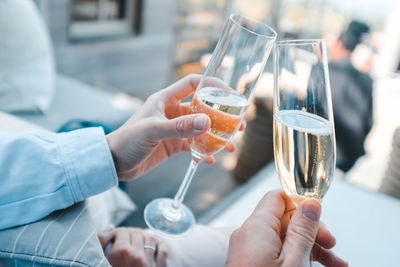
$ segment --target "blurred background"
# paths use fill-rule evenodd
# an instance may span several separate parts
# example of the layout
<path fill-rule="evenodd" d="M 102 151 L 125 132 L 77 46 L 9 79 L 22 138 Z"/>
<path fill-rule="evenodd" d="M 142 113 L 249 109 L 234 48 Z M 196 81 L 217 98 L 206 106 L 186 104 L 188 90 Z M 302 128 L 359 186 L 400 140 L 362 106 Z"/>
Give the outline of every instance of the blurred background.
<path fill-rule="evenodd" d="M 47 24 L 53 43 L 58 72 L 68 75 L 107 90 L 123 91 L 143 99 L 180 77 L 192 72 L 201 73 L 204 67 L 200 61 L 202 55 L 213 51 L 227 16 L 233 12 L 238 12 L 265 22 L 277 30 L 280 37 L 289 36 L 300 38 L 308 38 L 326 36 L 337 37 L 352 19 L 358 19 L 368 24 L 371 28 L 372 34 L 369 45 L 376 49 L 380 49 L 384 30 L 390 26 L 388 20 L 389 15 L 395 12 L 396 0 L 339 1 L 319 0 L 213 0 L 90 0 L 35 0 Z"/>
<path fill-rule="evenodd" d="M 345 36 L 350 22 L 356 20 L 368 26 L 369 30 L 358 33 L 355 47 L 348 53 L 351 63 L 355 69 L 371 78 L 373 106 L 368 109 L 373 119 L 372 129 L 366 129 L 361 141 L 367 154 L 358 155 L 346 170 L 348 180 L 371 190 L 378 190 L 390 152 L 393 132 L 400 123 L 398 116 L 400 100 L 400 2 L 391 0 L 177 0 L 34 0 L 49 35 L 56 75 L 55 92 L 55 104 L 39 116 L 29 112 L 11 111 L 21 117 L 54 131 L 67 130 L 95 123 L 103 124 L 111 130 L 128 116 L 121 113 L 118 108 L 133 105 L 137 106 L 150 95 L 189 73 L 202 73 L 213 50 L 229 13 L 237 12 L 262 21 L 272 26 L 278 33 L 279 39 L 290 38 L 326 38 L 329 54 L 337 47 L 338 38 Z M 208 221 L 208 212 L 235 190 L 244 186 L 247 180 L 272 159 L 271 126 L 270 97 L 272 93 L 271 56 L 259 85 L 254 105 L 248 111 L 249 126 L 245 133 L 237 135 L 238 152 L 232 155 L 221 153 L 217 155 L 217 163 L 211 167 L 201 165 L 185 201 L 202 223 Z M 126 190 L 139 208 L 125 224 L 143 226 L 142 212 L 145 204 L 155 197 L 172 197 L 177 190 L 190 159 L 189 153 L 175 157 L 136 181 L 120 185 Z M 248 140 L 260 140 L 257 151 Z M 84 113 L 96 113 L 95 119 L 86 118 Z M 65 117 L 66 112 L 75 111 L 73 116 Z M 75 124 L 71 125 L 71 119 L 82 119 Z M 107 110 L 104 121 L 99 114 Z M 83 101 L 81 108 L 74 102 Z M 111 105 L 106 101 L 111 99 L 115 100 Z M 266 127 L 262 129 L 258 126 L 264 123 Z M 260 143 L 266 146 L 260 149 Z"/>

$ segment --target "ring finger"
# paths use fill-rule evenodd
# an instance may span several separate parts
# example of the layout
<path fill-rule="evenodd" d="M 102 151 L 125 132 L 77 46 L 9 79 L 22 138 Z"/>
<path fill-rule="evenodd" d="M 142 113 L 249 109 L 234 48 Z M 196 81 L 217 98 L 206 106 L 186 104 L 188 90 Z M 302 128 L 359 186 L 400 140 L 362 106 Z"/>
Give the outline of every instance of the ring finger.
<path fill-rule="evenodd" d="M 148 233 L 144 233 L 143 235 L 143 239 L 144 249 L 146 255 L 150 260 L 150 261 L 154 263 L 156 257 L 157 251 L 157 244 L 156 240 L 152 235 Z"/>

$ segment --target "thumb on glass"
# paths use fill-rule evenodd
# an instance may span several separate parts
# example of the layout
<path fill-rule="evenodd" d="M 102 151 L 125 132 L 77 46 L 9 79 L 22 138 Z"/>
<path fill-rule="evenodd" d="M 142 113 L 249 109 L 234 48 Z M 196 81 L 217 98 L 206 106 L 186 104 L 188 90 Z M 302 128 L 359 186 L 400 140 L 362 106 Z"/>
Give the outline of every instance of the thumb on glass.
<path fill-rule="evenodd" d="M 314 244 L 318 230 L 319 225 L 319 221 L 321 213 L 321 206 L 318 200 L 314 199 L 305 199 L 297 208 L 295 212 L 292 217 L 286 233 L 285 242 L 281 251 L 286 254 L 286 257 L 289 257 L 298 262 L 298 261 L 309 262 L 310 258 L 310 254 Z"/>
<path fill-rule="evenodd" d="M 181 116 L 177 118 L 160 122 L 156 128 L 157 133 L 153 133 L 160 139 L 181 138 L 189 138 L 197 136 L 202 133 L 209 129 L 211 125 L 211 120 L 207 115 L 203 114 L 193 114 L 189 115 Z"/>

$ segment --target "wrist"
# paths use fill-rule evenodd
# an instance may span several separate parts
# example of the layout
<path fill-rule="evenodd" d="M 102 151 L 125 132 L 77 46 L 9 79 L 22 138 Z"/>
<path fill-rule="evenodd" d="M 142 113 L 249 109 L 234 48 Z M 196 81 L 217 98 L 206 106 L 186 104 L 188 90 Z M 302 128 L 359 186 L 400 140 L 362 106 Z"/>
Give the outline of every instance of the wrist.
<path fill-rule="evenodd" d="M 119 173 L 119 166 L 118 162 L 119 162 L 117 154 L 118 149 L 116 148 L 118 147 L 117 142 L 118 139 L 116 135 L 116 131 L 106 135 L 106 139 L 112 156 L 114 164 L 117 174 Z"/>

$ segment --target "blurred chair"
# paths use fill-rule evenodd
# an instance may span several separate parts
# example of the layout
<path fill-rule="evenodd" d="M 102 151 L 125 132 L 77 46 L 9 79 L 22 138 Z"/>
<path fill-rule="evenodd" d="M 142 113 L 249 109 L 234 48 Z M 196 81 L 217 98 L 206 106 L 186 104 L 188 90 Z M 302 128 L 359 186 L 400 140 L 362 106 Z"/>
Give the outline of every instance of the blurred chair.
<path fill-rule="evenodd" d="M 130 117 L 141 104 L 140 100 L 116 94 L 107 93 L 56 73 L 54 69 L 53 50 L 47 30 L 43 21 L 33 1 L 19 0 L 0 1 L 0 32 L 7 37 L 0 40 L 0 109 L 11 113 L 52 131 L 57 131 L 71 121 L 77 122 L 82 121 L 90 123 L 85 124 L 75 123 L 76 126 L 70 125 L 67 129 L 72 130 L 86 125 L 90 126 L 92 121 L 95 125 L 105 125 L 107 129 L 113 130 Z"/>

